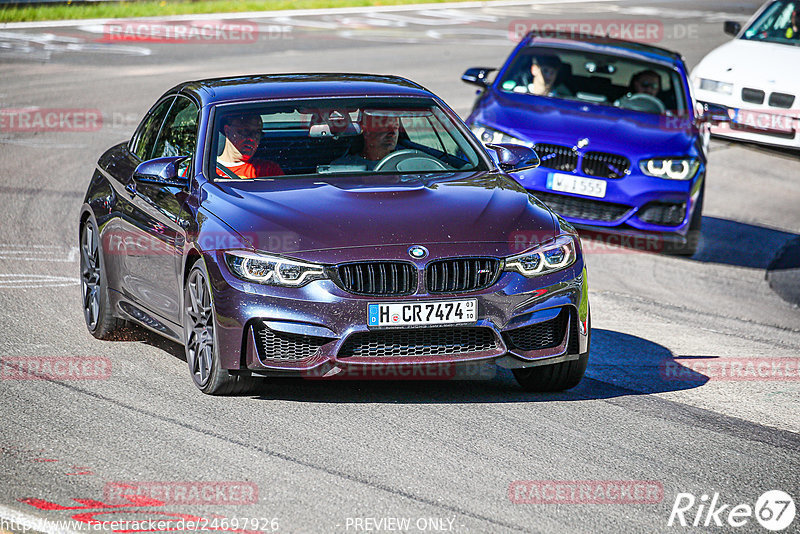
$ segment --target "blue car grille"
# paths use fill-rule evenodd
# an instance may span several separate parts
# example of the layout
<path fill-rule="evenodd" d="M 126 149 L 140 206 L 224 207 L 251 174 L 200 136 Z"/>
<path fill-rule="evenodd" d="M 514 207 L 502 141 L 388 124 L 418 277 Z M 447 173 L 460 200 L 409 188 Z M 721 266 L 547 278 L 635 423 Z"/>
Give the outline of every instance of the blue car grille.
<path fill-rule="evenodd" d="M 431 356 L 441 356 L 464 355 L 494 350 L 498 348 L 497 340 L 491 329 L 479 327 L 458 327 L 452 328 L 400 329 L 356 333 L 348 337 L 338 355 L 340 357 L 362 357 L 385 358 Z"/>
<path fill-rule="evenodd" d="M 614 179 L 621 178 L 626 175 L 630 167 L 630 161 L 625 157 L 620 155 L 598 152 L 588 152 L 583 155 L 582 162 L 582 169 L 585 174 L 592 176 L 603 178 Z"/>
<path fill-rule="evenodd" d="M 427 288 L 430 293 L 450 293 L 480 290 L 490 286 L 494 283 L 499 272 L 500 264 L 499 260 L 491 258 L 460 258 L 435 261 L 429 264 L 426 270 L 426 276 Z"/>
<path fill-rule="evenodd" d="M 678 226 L 683 222 L 686 212 L 686 203 L 671 203 L 651 202 L 644 206 L 636 216 L 641 220 L 653 224 L 672 226 Z"/>
<path fill-rule="evenodd" d="M 571 172 L 577 168 L 578 154 L 569 147 L 551 144 L 537 143 L 534 148 L 541 161 L 540 166 L 560 171 Z"/>
<path fill-rule="evenodd" d="M 557 194 L 540 192 L 536 191 L 534 194 L 556 212 L 566 217 L 593 221 L 612 222 L 621 218 L 632 208 L 624 205 L 606 202 L 602 202 L 581 198 Z"/>
<path fill-rule="evenodd" d="M 415 292 L 417 285 L 417 270 L 414 264 L 404 262 L 365 262 L 340 265 L 337 270 L 338 280 L 335 280 L 342 288 L 353 294 L 390 296 L 395 295 L 408 295 Z"/>

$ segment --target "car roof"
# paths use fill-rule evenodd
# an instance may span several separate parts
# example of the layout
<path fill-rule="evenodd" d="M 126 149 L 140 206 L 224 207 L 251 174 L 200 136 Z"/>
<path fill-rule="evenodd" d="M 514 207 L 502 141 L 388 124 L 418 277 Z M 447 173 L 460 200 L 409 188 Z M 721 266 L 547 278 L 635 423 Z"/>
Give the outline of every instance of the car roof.
<path fill-rule="evenodd" d="M 528 46 L 542 46 L 568 48 L 573 50 L 621 55 L 635 59 L 677 65 L 683 63 L 683 57 L 679 53 L 663 48 L 636 42 L 602 36 L 583 36 L 577 39 L 570 33 L 551 32 L 546 36 L 539 36 L 536 31 L 531 31 L 523 39 Z"/>
<path fill-rule="evenodd" d="M 398 76 L 383 75 L 337 73 L 285 73 L 283 74 L 267 74 L 217 78 L 186 82 L 173 89 L 194 93 L 204 104 L 217 104 L 229 102 L 266 99 L 342 97 L 359 96 L 411 96 L 435 98 L 432 93 L 417 83 Z"/>

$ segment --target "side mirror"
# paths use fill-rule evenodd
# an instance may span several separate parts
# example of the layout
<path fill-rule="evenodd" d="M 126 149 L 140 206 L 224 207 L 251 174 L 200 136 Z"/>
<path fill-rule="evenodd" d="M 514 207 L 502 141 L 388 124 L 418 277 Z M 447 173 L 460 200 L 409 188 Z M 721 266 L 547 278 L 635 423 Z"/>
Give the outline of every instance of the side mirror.
<path fill-rule="evenodd" d="M 534 150 L 526 146 L 514 144 L 504 144 L 487 144 L 486 147 L 495 151 L 497 155 L 500 168 L 505 171 L 511 171 L 516 172 L 528 170 L 538 167 L 540 164 L 540 159 Z"/>
<path fill-rule="evenodd" d="M 178 165 L 190 156 L 173 156 L 154 159 L 143 162 L 137 166 L 133 174 L 134 181 L 141 183 L 147 183 L 165 186 L 183 187 L 187 187 L 189 182 L 188 177 L 180 177 L 178 174 Z"/>
<path fill-rule="evenodd" d="M 724 21 L 724 33 L 734 36 L 738 35 L 741 30 L 741 25 L 739 22 L 731 21 Z"/>
<path fill-rule="evenodd" d="M 733 119 L 730 117 L 728 108 L 720 105 L 708 103 L 702 103 L 703 109 L 702 115 L 700 118 L 700 122 L 711 124 L 728 123 Z"/>
<path fill-rule="evenodd" d="M 476 68 L 470 68 L 466 70 L 461 79 L 465 82 L 476 85 L 482 88 L 487 88 L 489 84 L 487 77 L 490 73 L 497 69 L 491 68 L 485 68 L 480 67 Z"/>

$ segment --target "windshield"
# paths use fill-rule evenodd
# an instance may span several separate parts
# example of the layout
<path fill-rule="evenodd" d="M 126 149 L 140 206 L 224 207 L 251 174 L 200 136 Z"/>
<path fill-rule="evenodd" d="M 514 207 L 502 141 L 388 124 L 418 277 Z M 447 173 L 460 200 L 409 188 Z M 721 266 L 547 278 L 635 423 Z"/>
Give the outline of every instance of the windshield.
<path fill-rule="evenodd" d="M 687 108 L 679 73 L 659 65 L 633 60 L 617 56 L 554 48 L 530 47 L 521 51 L 514 59 L 498 84 L 499 90 L 566 100 L 573 100 L 661 115 L 683 115 Z"/>
<path fill-rule="evenodd" d="M 211 167 L 221 179 L 282 178 L 301 175 L 436 173 L 459 171 L 489 170 L 486 164 L 458 127 L 433 100 L 413 98 L 343 98 L 217 106 L 215 118 Z"/>
<path fill-rule="evenodd" d="M 761 14 L 747 29 L 741 37 L 746 40 L 754 40 L 796 45 L 800 44 L 800 12 L 800 5 L 794 1 L 779 0 L 769 5 Z"/>

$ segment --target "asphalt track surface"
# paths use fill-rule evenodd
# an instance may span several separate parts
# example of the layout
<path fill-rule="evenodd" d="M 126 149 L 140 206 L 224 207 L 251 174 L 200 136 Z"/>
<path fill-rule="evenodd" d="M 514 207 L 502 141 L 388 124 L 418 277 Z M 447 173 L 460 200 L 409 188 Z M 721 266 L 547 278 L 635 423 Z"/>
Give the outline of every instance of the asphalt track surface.
<path fill-rule="evenodd" d="M 800 381 L 786 379 L 728 380 L 699 376 L 698 380 L 667 380 L 660 369 L 667 362 L 797 359 L 800 352 L 800 311 L 796 302 L 800 221 L 800 157 L 778 151 L 715 139 L 712 144 L 700 251 L 690 259 L 587 246 L 594 342 L 586 378 L 576 389 L 560 394 L 523 394 L 506 371 L 482 382 L 373 382 L 271 381 L 258 394 L 231 398 L 204 397 L 192 385 L 180 347 L 135 330 L 124 341 L 100 342 L 86 332 L 80 307 L 77 253 L 77 213 L 96 158 L 108 147 L 129 137 L 144 112 L 166 88 L 187 79 L 247 73 L 345 71 L 400 74 L 424 84 L 466 117 L 475 93 L 458 79 L 467 66 L 498 66 L 510 51 L 509 24 L 517 19 L 661 21 L 661 45 L 683 52 L 690 66 L 723 41 L 722 20 L 747 20 L 756 2 L 611 2 L 509 4 L 447 9 L 409 8 L 359 12 L 245 16 L 261 28 L 258 42 L 220 44 L 98 43 L 103 23 L 0 28 L 0 108 L 87 108 L 101 111 L 104 125 L 93 132 L 0 132 L 0 357 L 38 356 L 103 357 L 112 363 L 107 380 L 0 380 L 0 519 L 46 519 L 38 531 L 76 531 L 89 525 L 53 523 L 100 511 L 99 520 L 175 519 L 175 513 L 208 519 L 263 518 L 256 530 L 287 532 L 363 532 L 394 531 L 619 533 L 624 532 L 768 532 L 752 517 L 743 527 L 719 526 L 667 526 L 677 494 L 718 495 L 720 503 L 753 505 L 764 491 L 781 490 L 800 498 Z M 644 481 L 663 492 L 637 502 L 534 504 L 519 501 L 533 494 L 510 492 L 522 481 Z M 254 503 L 233 504 L 230 493 L 210 504 L 140 500 L 135 506 L 109 508 L 109 484 L 165 482 L 192 484 L 231 481 L 258 493 Z M 21 526 L 5 522 L 0 530 L 23 532 Z M 800 530 L 798 518 L 785 532 Z"/>

